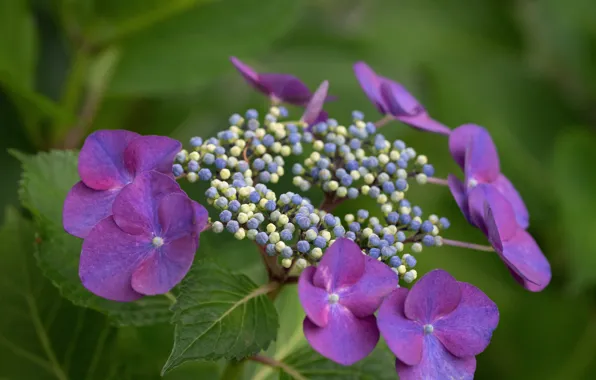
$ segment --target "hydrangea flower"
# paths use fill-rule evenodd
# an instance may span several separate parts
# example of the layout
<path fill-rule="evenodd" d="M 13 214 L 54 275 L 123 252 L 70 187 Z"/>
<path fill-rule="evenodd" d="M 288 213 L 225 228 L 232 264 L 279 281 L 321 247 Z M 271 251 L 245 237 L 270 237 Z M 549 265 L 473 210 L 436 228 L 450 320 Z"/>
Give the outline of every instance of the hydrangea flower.
<path fill-rule="evenodd" d="M 548 261 L 543 254 L 539 246 L 528 232 L 516 223 L 516 214 L 510 202 L 493 186 L 485 185 L 474 191 L 481 194 L 472 196 L 484 199 L 484 222 L 487 236 L 491 244 L 500 257 L 507 266 L 514 278 L 528 290 L 535 292 L 543 290 L 549 283 L 551 279 L 551 269 Z"/>
<path fill-rule="evenodd" d="M 290 74 L 268 73 L 258 73 L 253 68 L 234 57 L 230 57 L 231 62 L 248 83 L 257 90 L 270 97 L 274 103 L 284 102 L 299 106 L 306 106 L 312 96 L 312 94 L 308 87 L 298 78 Z M 326 101 L 333 99 L 327 96 Z"/>
<path fill-rule="evenodd" d="M 181 143 L 168 137 L 160 136 L 142 136 L 133 132 L 122 130 L 100 130 L 88 136 L 79 154 L 78 169 L 81 180 L 70 190 L 65 201 L 63 211 L 63 226 L 68 233 L 81 238 L 85 238 L 91 229 L 102 219 L 112 214 L 112 203 L 121 190 L 131 183 L 136 176 L 145 171 L 154 170 L 171 176 L 173 159 L 181 148 Z"/>
<path fill-rule="evenodd" d="M 472 379 L 476 366 L 475 356 L 481 353 L 488 345 L 499 320 L 499 314 L 496 304 L 477 288 L 467 283 L 457 281 L 444 270 L 433 270 L 421 278 L 410 290 L 403 288 L 396 289 L 383 301 L 378 314 L 378 324 L 381 334 L 396 357 L 396 369 L 401 380 L 438 379 Z"/>
<path fill-rule="evenodd" d="M 513 185 L 500 171 L 500 163 L 495 144 L 487 130 L 474 124 L 467 124 L 454 129 L 449 138 L 449 146 L 451 154 L 458 165 L 465 171 L 465 185 L 451 174 L 448 179 L 451 191 L 463 212 L 471 223 L 477 226 L 480 221 L 474 219 L 474 214 L 482 216 L 484 208 L 483 200 L 479 198 L 478 202 L 470 201 L 468 196 L 469 190 L 479 184 L 492 184 L 508 199 L 515 211 L 517 222 L 525 230 L 529 224 L 529 213 L 522 198 Z"/>
<path fill-rule="evenodd" d="M 163 294 L 171 290 L 186 274 L 190 268 L 197 248 L 199 232 L 207 225 L 207 211 L 197 203 L 191 200 L 180 188 L 176 181 L 164 174 L 154 171 L 147 171 L 136 176 L 132 183 L 123 188 L 115 199 L 112 209 L 113 215 L 105 218 L 92 228 L 84 241 L 80 258 L 79 275 L 84 286 L 98 296 L 115 301 L 133 301 L 145 295 Z"/>
<path fill-rule="evenodd" d="M 448 135 L 452 132 L 448 127 L 431 118 L 428 113 L 418 100 L 413 97 L 402 85 L 385 77 L 378 75 L 364 62 L 357 62 L 354 66 L 354 70 L 356 77 L 365 93 L 369 99 L 376 107 L 381 114 L 386 115 L 391 115 L 396 119 L 417 129 L 435 133 Z"/>
<path fill-rule="evenodd" d="M 385 296 L 397 287 L 398 277 L 389 267 L 368 256 L 364 255 L 357 244 L 346 238 L 338 238 L 326 251 L 318 266 L 306 268 L 300 276 L 298 287 L 299 298 L 306 314 L 303 326 L 305 336 L 312 347 L 323 356 L 343 365 L 350 365 L 362 359 L 372 352 L 379 339 L 379 332 L 374 314 Z"/>

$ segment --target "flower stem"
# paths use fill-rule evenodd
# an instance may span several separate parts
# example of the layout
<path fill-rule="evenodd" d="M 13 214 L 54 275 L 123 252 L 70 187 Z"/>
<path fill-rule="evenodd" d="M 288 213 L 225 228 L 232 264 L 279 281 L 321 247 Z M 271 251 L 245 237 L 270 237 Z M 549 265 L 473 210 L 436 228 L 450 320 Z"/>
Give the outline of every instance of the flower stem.
<path fill-rule="evenodd" d="M 455 240 L 443 239 L 443 244 L 446 245 L 464 248 L 476 250 L 480 251 L 493 252 L 495 252 L 494 251 L 493 247 L 489 246 L 476 244 L 472 243 L 457 241 Z"/>
<path fill-rule="evenodd" d="M 256 362 L 275 368 L 281 369 L 289 375 L 296 380 L 306 380 L 306 378 L 295 369 L 282 362 L 270 357 L 259 355 L 255 355 L 247 358 L 247 359 Z"/>
<path fill-rule="evenodd" d="M 176 297 L 173 293 L 169 292 L 165 293 L 164 292 L 164 296 L 169 299 L 172 303 L 173 304 L 177 302 L 177 298 Z"/>
<path fill-rule="evenodd" d="M 376 126 L 374 127 L 379 128 L 385 125 L 391 121 L 394 120 L 393 116 L 389 115 L 387 115 L 373 124 Z"/>
<path fill-rule="evenodd" d="M 448 181 L 445 179 L 438 178 L 432 177 L 428 177 L 427 180 L 428 183 L 437 184 L 435 185 L 449 186 Z"/>

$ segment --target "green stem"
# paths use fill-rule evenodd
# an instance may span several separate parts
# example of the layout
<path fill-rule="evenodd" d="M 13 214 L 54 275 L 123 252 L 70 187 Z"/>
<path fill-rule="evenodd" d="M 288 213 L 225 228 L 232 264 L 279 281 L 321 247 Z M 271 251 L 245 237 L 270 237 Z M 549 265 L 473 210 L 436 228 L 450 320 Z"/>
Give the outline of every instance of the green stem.
<path fill-rule="evenodd" d="M 177 298 L 176 297 L 173 293 L 169 292 L 168 292 L 164 294 L 165 297 L 169 299 L 172 303 L 173 304 L 175 304 L 177 302 Z"/>
<path fill-rule="evenodd" d="M 239 361 L 235 361 L 231 360 L 227 364 L 220 378 L 223 380 L 229 380 L 242 379 L 244 372 L 244 368 L 246 361 L 244 360 Z"/>

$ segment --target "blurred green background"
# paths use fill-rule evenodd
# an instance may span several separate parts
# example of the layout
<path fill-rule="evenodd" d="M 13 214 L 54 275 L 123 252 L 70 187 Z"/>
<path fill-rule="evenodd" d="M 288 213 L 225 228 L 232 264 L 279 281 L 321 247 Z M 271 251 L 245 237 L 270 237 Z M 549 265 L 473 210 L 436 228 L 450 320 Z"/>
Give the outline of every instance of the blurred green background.
<path fill-rule="evenodd" d="M 596 218 L 596 174 L 596 2 L 591 0 L 149 0 L 1 0 L 0 9 L 0 209 L 5 210 L 0 245 L 0 380 L 55 379 L 45 363 L 52 357 L 63 366 L 69 379 L 157 379 L 171 347 L 173 327 L 167 325 L 139 328 L 113 328 L 102 314 L 75 306 L 63 299 L 36 267 L 32 254 L 33 234 L 18 235 L 25 213 L 18 208 L 19 163 L 6 150 L 11 147 L 29 153 L 57 148 L 78 148 L 86 135 L 96 129 L 124 128 L 144 134 L 167 134 L 185 142 L 194 135 L 208 137 L 226 126 L 229 114 L 266 106 L 265 99 L 251 90 L 227 61 L 232 54 L 263 71 L 293 73 L 313 88 L 326 78 L 338 100 L 327 107 L 332 116 L 347 123 L 352 109 L 363 110 L 373 121 L 378 117 L 353 78 L 352 63 L 363 59 L 380 73 L 403 83 L 422 101 L 434 117 L 453 128 L 469 121 L 489 128 L 499 148 L 503 169 L 524 196 L 532 216 L 530 230 L 552 263 L 553 283 L 543 293 L 531 294 L 515 283 L 496 255 L 446 247 L 425 250 L 419 257 L 419 273 L 438 266 L 484 290 L 500 306 L 501 322 L 488 349 L 478 357 L 477 379 L 592 379 L 596 377 Z M 257 251 L 249 244 L 204 234 L 199 255 L 209 256 L 261 283 L 265 279 Z M 467 225 L 445 187 L 412 185 L 408 196 L 426 211 L 451 218 L 450 238 L 483 243 L 482 235 Z M 430 159 L 440 177 L 459 172 L 448 155 L 446 139 L 393 123 L 384 128 L 388 138 L 401 138 Z M 300 329 L 301 313 L 293 289 L 288 288 L 279 299 L 281 331 L 270 351 L 279 358 L 303 344 Z M 193 363 L 171 373 L 166 379 L 216 379 L 222 363 Z M 251 364 L 245 371 L 246 378 L 265 379 L 273 373 Z M 374 205 L 361 200 L 343 204 L 339 210 L 345 212 Z M 15 274 L 20 269 L 17 285 L 3 280 Z M 201 189 L 188 189 L 199 200 Z"/>

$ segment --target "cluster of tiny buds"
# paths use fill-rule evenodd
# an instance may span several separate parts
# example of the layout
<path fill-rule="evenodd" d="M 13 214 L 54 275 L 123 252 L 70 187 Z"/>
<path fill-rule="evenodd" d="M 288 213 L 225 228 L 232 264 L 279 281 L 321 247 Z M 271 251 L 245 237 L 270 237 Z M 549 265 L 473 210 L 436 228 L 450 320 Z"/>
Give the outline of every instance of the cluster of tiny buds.
<path fill-rule="evenodd" d="M 419 155 L 400 140 L 390 143 L 369 123 L 365 123 L 360 112 L 353 112 L 353 124 L 347 129 L 332 119 L 314 125 L 311 132 L 302 122 L 279 122 L 278 117 L 288 116 L 284 107 L 272 107 L 261 125 L 256 110 L 248 110 L 243 118 L 236 113 L 229 118 L 230 128 L 207 140 L 194 136 L 190 141 L 192 151 L 183 150 L 177 155 L 173 170 L 175 177 L 186 177 L 190 182 L 209 181 L 210 186 L 205 193 L 208 203 L 218 210 L 218 218 L 210 224 L 215 234 L 227 231 L 237 238 L 252 240 L 269 255 L 278 257 L 282 266 L 304 268 L 319 261 L 327 248 L 339 237 L 345 237 L 358 243 L 363 253 L 388 265 L 408 284 L 417 278 L 415 254 L 421 253 L 424 246 L 442 246 L 441 230 L 449 228 L 449 220 L 431 215 L 424 221 L 420 207 L 411 205 L 403 196 L 408 189 L 408 178 L 415 178 L 418 183 L 425 183 L 435 170 L 427 162 L 426 156 Z M 304 160 L 304 164 L 295 164 L 292 169 L 294 184 L 302 191 L 309 190 L 312 185 L 319 185 L 327 195 L 335 199 L 354 198 L 361 194 L 374 198 L 380 206 L 380 219 L 363 209 L 342 218 L 314 207 L 308 199 L 296 193 L 290 192 L 278 195 L 266 185 L 277 183 L 284 174 L 285 156 L 303 154 L 303 143 L 311 145 L 314 151 Z M 412 168 L 407 168 L 413 160 Z"/>

